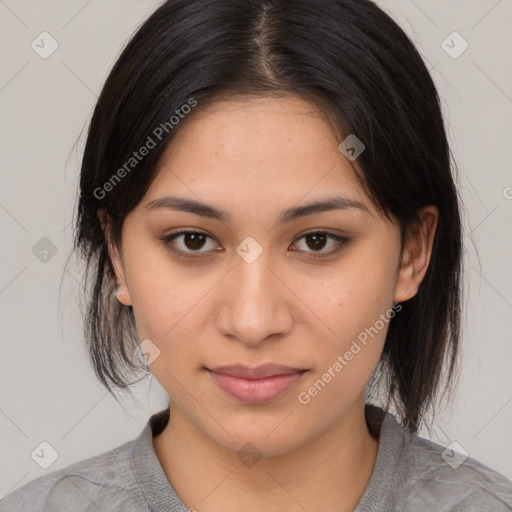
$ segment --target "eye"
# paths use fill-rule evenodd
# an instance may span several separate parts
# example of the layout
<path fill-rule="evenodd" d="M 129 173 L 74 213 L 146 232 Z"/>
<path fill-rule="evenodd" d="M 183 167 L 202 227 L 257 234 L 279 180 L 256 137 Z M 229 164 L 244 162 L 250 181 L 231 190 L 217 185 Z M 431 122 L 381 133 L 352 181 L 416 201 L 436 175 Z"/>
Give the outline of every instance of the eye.
<path fill-rule="evenodd" d="M 210 236 L 203 232 L 199 231 L 193 231 L 189 230 L 165 236 L 160 238 L 170 250 L 184 257 L 195 257 L 193 256 L 189 256 L 187 253 L 191 254 L 196 253 L 203 254 L 211 251 L 212 250 L 201 251 L 199 250 L 205 247 L 205 241 L 208 239 L 213 240 Z M 213 250 L 217 246 L 213 243 Z"/>
<path fill-rule="evenodd" d="M 209 235 L 201 231 L 188 230 L 160 237 L 166 247 L 179 256 L 187 258 L 194 258 L 200 255 L 205 256 L 213 251 L 218 250 L 218 246 L 214 242 L 208 250 L 207 244 L 207 240 L 214 240 Z M 296 241 L 305 240 L 306 249 L 299 249 L 301 251 L 310 253 L 311 257 L 316 258 L 328 257 L 338 252 L 349 240 L 345 237 L 324 231 L 314 231 L 304 234 Z M 329 245 L 329 241 L 332 249 L 325 251 L 322 250 Z M 314 249 L 311 253 L 307 248 Z M 206 250 L 200 250 L 206 247 Z M 292 249 L 294 252 L 298 249 Z M 194 253 L 198 254 L 195 257 Z"/>
<path fill-rule="evenodd" d="M 312 256 L 318 258 L 330 256 L 338 252 L 343 246 L 347 244 L 349 240 L 345 237 L 324 231 L 314 231 L 303 234 L 298 240 L 306 239 L 305 247 L 313 249 Z M 329 240 L 331 243 L 331 250 L 322 251 L 325 247 L 329 245 Z"/>

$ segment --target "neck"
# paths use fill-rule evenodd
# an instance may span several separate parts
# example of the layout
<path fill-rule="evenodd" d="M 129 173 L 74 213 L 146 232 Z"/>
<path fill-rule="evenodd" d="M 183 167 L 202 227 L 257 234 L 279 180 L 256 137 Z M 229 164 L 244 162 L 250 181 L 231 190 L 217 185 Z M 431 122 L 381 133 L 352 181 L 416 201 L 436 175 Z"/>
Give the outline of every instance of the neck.
<path fill-rule="evenodd" d="M 320 510 L 353 511 L 365 490 L 374 468 L 378 450 L 378 441 L 372 437 L 366 424 L 364 409 L 364 396 L 361 396 L 338 422 L 316 439 L 292 452 L 277 456 L 248 459 L 242 465 L 238 454 L 221 446 L 207 436 L 184 416 L 178 408 L 171 407 L 169 422 L 161 434 L 153 438 L 156 453 L 171 484 L 183 502 L 190 508 L 203 512 L 229 512 L 243 510 L 291 511 Z"/>

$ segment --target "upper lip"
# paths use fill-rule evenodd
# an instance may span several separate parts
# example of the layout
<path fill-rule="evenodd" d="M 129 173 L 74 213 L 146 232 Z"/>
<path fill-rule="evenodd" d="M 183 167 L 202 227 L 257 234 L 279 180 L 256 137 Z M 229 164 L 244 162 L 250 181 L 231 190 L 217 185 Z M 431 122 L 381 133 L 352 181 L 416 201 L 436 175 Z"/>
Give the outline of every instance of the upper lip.
<path fill-rule="evenodd" d="M 241 378 L 252 379 L 258 379 L 280 375 L 286 375 L 306 371 L 303 369 L 294 368 L 276 364 L 265 364 L 255 367 L 250 367 L 242 365 L 235 365 L 221 366 L 207 369 L 214 372 Z"/>

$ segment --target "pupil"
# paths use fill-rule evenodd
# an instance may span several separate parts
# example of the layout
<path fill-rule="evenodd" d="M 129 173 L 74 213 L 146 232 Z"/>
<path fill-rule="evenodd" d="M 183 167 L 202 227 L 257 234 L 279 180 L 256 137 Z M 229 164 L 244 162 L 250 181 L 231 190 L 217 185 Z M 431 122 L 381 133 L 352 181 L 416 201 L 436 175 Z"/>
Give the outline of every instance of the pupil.
<path fill-rule="evenodd" d="M 325 243 L 326 236 L 323 234 L 312 234 L 307 236 L 309 237 L 307 238 L 316 240 L 313 245 L 314 246 L 310 246 L 310 248 L 319 249 L 320 247 L 320 249 L 324 247 Z"/>
<path fill-rule="evenodd" d="M 185 243 L 188 248 L 192 250 L 197 250 L 203 247 L 204 241 L 204 235 L 197 233 L 188 233 L 185 238 Z M 308 247 L 315 249 L 321 249 L 325 246 L 326 238 L 325 234 L 312 234 L 307 236 L 308 241 L 313 241 L 312 245 L 308 243 Z"/>
<path fill-rule="evenodd" d="M 186 245 L 188 249 L 195 250 L 200 249 L 204 243 L 204 235 L 197 233 L 190 233 L 186 235 L 185 242 Z M 198 242 L 199 239 L 203 239 L 199 243 Z M 191 244 L 187 242 L 191 240 Z M 198 246 L 197 245 L 193 244 L 198 244 Z"/>

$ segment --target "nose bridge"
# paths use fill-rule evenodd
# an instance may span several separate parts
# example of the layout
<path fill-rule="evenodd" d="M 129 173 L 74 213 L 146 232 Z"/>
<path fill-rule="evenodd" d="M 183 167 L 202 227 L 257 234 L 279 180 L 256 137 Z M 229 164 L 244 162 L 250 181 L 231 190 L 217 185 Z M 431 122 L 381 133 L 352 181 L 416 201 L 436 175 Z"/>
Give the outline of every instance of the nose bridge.
<path fill-rule="evenodd" d="M 243 299 L 243 303 L 248 304 L 254 303 L 256 305 L 262 301 L 272 300 L 271 292 L 274 288 L 271 281 L 275 279 L 272 272 L 269 269 L 269 262 L 267 256 L 261 255 L 251 262 L 248 262 L 244 260 L 237 262 L 233 274 L 235 280 L 236 286 L 239 290 L 240 294 L 240 299 Z"/>
<path fill-rule="evenodd" d="M 287 330 L 291 324 L 290 312 L 287 310 L 280 283 L 270 268 L 271 264 L 269 254 L 262 250 L 257 250 L 250 240 L 247 245 L 241 244 L 237 249 L 238 256 L 236 260 L 221 298 L 222 302 L 218 320 L 220 330 L 226 335 L 231 335 L 246 343 L 256 344 L 272 334 Z"/>

